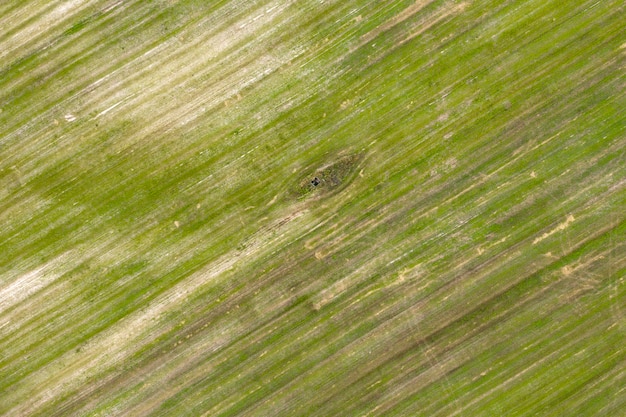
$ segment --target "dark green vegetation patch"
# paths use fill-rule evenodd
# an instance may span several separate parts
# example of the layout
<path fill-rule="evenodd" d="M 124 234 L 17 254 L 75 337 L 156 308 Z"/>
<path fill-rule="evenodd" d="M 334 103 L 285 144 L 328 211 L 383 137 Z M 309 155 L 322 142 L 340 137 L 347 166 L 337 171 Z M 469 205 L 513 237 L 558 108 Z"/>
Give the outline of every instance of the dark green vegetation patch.
<path fill-rule="evenodd" d="M 347 186 L 354 178 L 356 173 L 360 167 L 360 163 L 363 159 L 363 154 L 349 154 L 351 155 L 342 156 L 319 168 L 310 172 L 304 177 L 300 181 L 297 188 L 296 194 L 301 198 L 309 196 L 323 196 L 330 192 L 340 190 Z"/>

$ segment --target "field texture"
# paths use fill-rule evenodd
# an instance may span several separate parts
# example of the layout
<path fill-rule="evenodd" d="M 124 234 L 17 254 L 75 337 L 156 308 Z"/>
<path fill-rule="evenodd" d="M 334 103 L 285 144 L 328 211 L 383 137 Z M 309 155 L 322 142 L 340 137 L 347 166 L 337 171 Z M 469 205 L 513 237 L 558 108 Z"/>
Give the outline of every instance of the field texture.
<path fill-rule="evenodd" d="M 622 0 L 212 0 L 9 0 L 0 2 L 0 416 L 623 416 L 626 411 L 626 6 Z"/>

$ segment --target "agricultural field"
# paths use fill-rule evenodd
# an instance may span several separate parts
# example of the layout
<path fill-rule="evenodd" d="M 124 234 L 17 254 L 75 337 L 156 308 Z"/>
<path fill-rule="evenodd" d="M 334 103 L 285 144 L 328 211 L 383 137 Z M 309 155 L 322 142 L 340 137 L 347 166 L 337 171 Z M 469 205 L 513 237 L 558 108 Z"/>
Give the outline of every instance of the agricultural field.
<path fill-rule="evenodd" d="M 0 2 L 0 413 L 4 416 L 625 416 L 626 401 L 626 3 L 616 0 L 212 0 L 11 0 Z"/>

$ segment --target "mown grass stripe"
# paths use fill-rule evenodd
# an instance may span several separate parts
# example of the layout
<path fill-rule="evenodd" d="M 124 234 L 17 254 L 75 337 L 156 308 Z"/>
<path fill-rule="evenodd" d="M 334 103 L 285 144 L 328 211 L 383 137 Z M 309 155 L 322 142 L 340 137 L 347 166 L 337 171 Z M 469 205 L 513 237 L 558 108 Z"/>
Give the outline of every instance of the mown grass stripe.
<path fill-rule="evenodd" d="M 623 172 L 620 12 L 619 2 L 499 2 L 395 1 L 383 7 L 364 2 L 219 2 L 208 5 L 188 0 L 180 2 L 82 2 L 64 18 L 32 37 L 30 30 L 64 2 L 0 6 L 0 15 L 23 41 L 6 62 L 0 87 L 0 220 L 0 294 L 47 262 L 67 258 L 67 264 L 48 268 L 50 282 L 0 313 L 0 410 L 17 415 L 161 414 L 166 415 L 357 415 L 546 414 L 581 410 L 582 416 L 617 411 L 619 391 L 624 350 L 618 347 L 623 334 L 624 257 Z M 363 159 L 336 191 L 300 199 L 293 196 L 300 183 L 344 156 L 362 154 Z"/>

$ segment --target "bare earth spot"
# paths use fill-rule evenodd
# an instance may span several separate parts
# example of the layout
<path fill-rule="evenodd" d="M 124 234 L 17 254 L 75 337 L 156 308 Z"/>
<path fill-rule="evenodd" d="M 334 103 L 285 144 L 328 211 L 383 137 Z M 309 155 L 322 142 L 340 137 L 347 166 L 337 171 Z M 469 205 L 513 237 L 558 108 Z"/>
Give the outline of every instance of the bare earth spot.
<path fill-rule="evenodd" d="M 452 157 L 445 161 L 446 168 L 451 169 L 456 167 L 458 163 L 458 160 L 454 157 Z"/>
<path fill-rule="evenodd" d="M 536 244 L 552 235 L 558 232 L 566 229 L 571 223 L 575 221 L 575 220 L 574 216 L 570 214 L 567 218 L 566 221 L 558 225 L 557 227 L 550 231 L 545 233 L 541 236 L 537 238 L 533 241 L 533 245 Z"/>
<path fill-rule="evenodd" d="M 402 270 L 398 271 L 398 275 L 396 283 L 401 284 L 408 281 L 414 281 L 418 279 L 424 275 L 424 268 L 419 264 L 415 266 L 408 268 L 403 268 Z"/>

